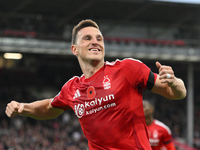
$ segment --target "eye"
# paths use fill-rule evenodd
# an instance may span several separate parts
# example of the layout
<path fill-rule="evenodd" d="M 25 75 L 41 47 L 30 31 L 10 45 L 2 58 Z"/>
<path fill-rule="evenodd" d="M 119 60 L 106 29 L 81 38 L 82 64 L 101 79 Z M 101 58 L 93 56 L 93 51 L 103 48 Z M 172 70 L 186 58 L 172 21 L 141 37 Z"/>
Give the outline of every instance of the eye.
<path fill-rule="evenodd" d="M 90 40 L 91 38 L 91 36 L 86 36 L 82 39 L 86 40 Z"/>
<path fill-rule="evenodd" d="M 102 41 L 102 37 L 100 36 L 98 36 L 97 39 L 98 41 Z"/>

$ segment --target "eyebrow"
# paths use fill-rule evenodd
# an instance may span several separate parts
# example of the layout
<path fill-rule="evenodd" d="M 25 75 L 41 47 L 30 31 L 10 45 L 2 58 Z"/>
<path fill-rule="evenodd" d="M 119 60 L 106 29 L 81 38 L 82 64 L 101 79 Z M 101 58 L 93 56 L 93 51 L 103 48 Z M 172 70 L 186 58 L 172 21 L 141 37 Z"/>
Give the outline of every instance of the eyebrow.
<path fill-rule="evenodd" d="M 103 36 L 99 34 L 95 37 L 102 37 L 103 39 Z"/>
<path fill-rule="evenodd" d="M 104 37 L 100 34 L 96 35 L 95 37 L 99 38 L 99 37 L 103 38 Z M 91 37 L 93 37 L 89 34 L 86 35 L 85 34 L 82 38 L 90 36 Z"/>

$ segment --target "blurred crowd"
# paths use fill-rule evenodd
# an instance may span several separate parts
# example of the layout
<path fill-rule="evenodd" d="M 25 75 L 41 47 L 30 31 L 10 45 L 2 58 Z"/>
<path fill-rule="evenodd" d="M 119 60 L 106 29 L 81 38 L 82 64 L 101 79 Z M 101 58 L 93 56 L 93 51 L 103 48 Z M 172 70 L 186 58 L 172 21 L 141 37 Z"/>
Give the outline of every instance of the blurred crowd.
<path fill-rule="evenodd" d="M 57 149 L 62 150 L 87 150 L 87 140 L 82 132 L 78 119 L 75 115 L 73 111 L 67 111 L 60 116 L 54 119 L 50 120 L 35 120 L 31 118 L 19 116 L 12 118 L 8 118 L 5 114 L 5 110 L 6 106 L 10 101 L 15 100 L 21 102 L 30 102 L 48 97 L 49 98 L 56 95 L 59 90 L 55 88 L 56 84 L 54 87 L 56 90 L 46 94 L 43 93 L 43 88 L 47 89 L 47 87 L 41 85 L 45 82 L 36 77 L 37 75 L 33 73 L 32 75 L 28 73 L 24 72 L 16 72 L 1 70 L 0 68 L 0 80 L 1 84 L 0 91 L 0 117 L 1 115 L 0 124 L 0 150 L 53 150 Z M 39 83 L 36 81 L 38 79 Z"/>
<path fill-rule="evenodd" d="M 30 90 L 29 86 L 35 86 L 36 89 L 42 89 L 41 86 L 46 85 L 54 87 L 60 78 L 60 80 L 60 84 L 55 86 L 61 88 L 61 85 L 65 83 L 61 80 L 63 77 L 66 81 L 69 78 L 63 73 L 65 69 L 57 70 L 58 66 L 54 66 L 53 72 L 49 71 L 53 66 L 49 68 L 45 67 L 37 70 L 41 73 L 30 72 L 26 72 L 19 70 L 16 72 L 6 71 L 0 67 L 0 108 L 1 106 L 0 113 L 1 118 L 0 121 L 0 150 L 53 150 L 57 149 L 62 150 L 87 150 L 87 140 L 82 132 L 78 119 L 72 111 L 67 111 L 56 119 L 50 120 L 40 121 L 25 117 L 20 116 L 9 119 L 4 113 L 7 103 L 14 99 L 23 102 L 30 102 L 38 99 L 38 94 L 34 95 Z M 153 96 L 148 94 L 143 98 L 153 101 L 155 105 L 155 118 L 163 122 L 170 127 L 174 138 L 186 138 L 186 128 L 187 122 L 186 118 L 187 112 L 186 113 L 187 105 L 186 100 L 180 101 L 171 101 L 158 96 Z M 60 26 L 55 23 L 43 22 L 41 16 L 38 15 L 37 22 L 25 19 L 21 20 L 13 20 L 4 24 L 1 24 L 0 29 L 2 31 L 14 31 L 8 33 L 11 35 L 4 35 L 8 32 L 0 32 L 0 36 L 16 36 L 14 34 L 16 30 L 23 31 L 35 31 L 34 37 L 39 38 L 70 39 L 69 31 L 71 32 L 71 26 Z M 194 145 L 196 148 L 200 148 L 200 94 L 198 93 L 199 85 L 197 85 L 195 94 L 194 117 L 195 115 L 194 138 Z M 53 85 L 48 85 L 50 80 Z M 59 91 L 59 89 L 55 89 L 55 93 Z M 54 81 L 56 75 L 57 76 L 57 80 Z M 56 72 L 60 74 L 51 74 Z M 41 96 L 40 98 L 47 98 Z M 198 81 L 195 83 L 199 83 L 199 79 Z M 68 71 L 69 74 L 72 73 Z"/>
<path fill-rule="evenodd" d="M 0 89 L 0 107 L 1 105 L 0 113 L 1 117 L 0 126 L 0 150 L 53 150 L 57 149 L 62 150 L 87 150 L 87 140 L 82 132 L 78 119 L 75 115 L 73 111 L 70 110 L 65 112 L 57 118 L 50 120 L 36 120 L 26 117 L 19 116 L 12 118 L 8 118 L 4 113 L 6 105 L 9 102 L 13 99 L 28 102 L 38 99 L 28 91 L 23 88 L 19 86 L 20 87 L 11 87 L 13 88 L 5 87 Z M 145 93 L 149 100 L 153 101 L 155 105 L 156 110 L 154 115 L 156 119 L 160 120 L 170 127 L 174 139 L 180 138 L 184 139 L 186 136 L 186 101 L 172 101 L 165 99 L 159 96 L 158 97 L 149 95 Z M 195 105 L 195 117 L 194 140 L 194 145 L 196 148 L 200 148 L 200 118 L 200 108 L 199 110 L 200 102 L 200 96 L 199 94 L 198 101 Z"/>
<path fill-rule="evenodd" d="M 32 19 L 25 18 L 21 19 L 10 19 L 0 23 L 0 36 L 13 37 L 35 38 L 40 39 L 63 40 L 70 40 L 71 38 L 71 33 L 72 27 L 69 25 L 60 25 L 59 22 L 50 20 L 44 20 L 42 16 L 39 15 Z"/>
<path fill-rule="evenodd" d="M 5 119 L 1 120 L 0 133 L 0 150 L 53 150 L 57 149 L 62 150 L 87 150 L 87 141 L 83 134 L 82 133 L 78 120 L 72 115 L 68 112 L 63 114 L 62 117 L 52 120 L 40 121 L 36 121 L 32 119 L 28 118 L 16 117 L 9 120 Z"/>
<path fill-rule="evenodd" d="M 1 118 L 0 121 L 0 150 L 49 150 L 53 149 L 66 150 L 87 150 L 87 140 L 83 134 L 77 118 L 73 111 L 67 111 L 56 119 L 40 121 L 25 117 L 20 116 L 12 118 L 8 118 L 4 112 L 7 104 L 12 100 L 16 100 L 20 102 L 31 102 L 39 99 L 48 98 L 55 96 L 66 81 L 72 77 L 72 74 L 79 74 L 77 70 L 81 69 L 72 67 L 69 64 L 73 60 L 64 60 L 64 62 L 57 58 L 59 60 L 54 60 L 52 66 L 52 58 L 49 59 L 45 58 L 41 58 L 41 61 L 37 56 L 37 62 L 38 64 L 34 70 L 28 67 L 26 69 L 24 62 L 21 62 L 16 66 L 9 68 L 0 68 L 0 108 L 1 106 L 0 113 Z M 174 139 L 181 139 L 185 140 L 187 136 L 187 99 L 173 101 L 169 100 L 145 90 L 144 93 L 144 99 L 152 101 L 155 106 L 155 118 L 165 123 L 171 129 Z M 199 81 L 198 77 L 195 76 L 194 101 L 194 145 L 196 148 L 200 148 L 200 106 Z M 175 68 L 177 75 L 183 74 L 181 70 L 180 65 L 176 65 L 179 69 Z M 60 64 L 68 64 L 68 67 L 66 66 L 61 66 Z M 58 64 L 55 63 L 60 61 L 62 61 Z M 185 77 L 183 76 L 184 81 L 186 81 Z M 73 71 L 68 71 L 73 69 Z"/>
<path fill-rule="evenodd" d="M 88 150 L 87 144 L 87 140 L 82 132 L 79 122 L 76 116 L 70 111 L 63 113 L 61 117 L 51 120 L 44 120 L 40 121 L 25 117 L 19 116 L 9 119 L 1 119 L 0 128 L 0 150 L 53 150 L 57 149 L 62 150 Z"/>

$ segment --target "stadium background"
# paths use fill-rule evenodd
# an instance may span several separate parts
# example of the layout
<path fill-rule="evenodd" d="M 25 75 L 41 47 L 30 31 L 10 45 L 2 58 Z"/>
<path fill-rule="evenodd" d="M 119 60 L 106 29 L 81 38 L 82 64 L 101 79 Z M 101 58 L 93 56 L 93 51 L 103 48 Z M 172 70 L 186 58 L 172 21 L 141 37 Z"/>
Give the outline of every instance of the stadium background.
<path fill-rule="evenodd" d="M 189 92 L 189 96 L 183 100 L 179 101 L 172 101 L 146 91 L 144 93 L 144 99 L 150 99 L 156 106 L 155 118 L 159 119 L 169 126 L 176 141 L 177 149 L 182 150 L 195 148 L 200 149 L 200 77 L 199 79 L 200 70 L 200 5 L 194 4 L 171 3 L 163 2 L 155 2 L 144 0 L 87 0 L 83 1 L 79 0 L 50 0 L 46 1 L 32 0 L 16 0 L 5 1 L 1 0 L 0 3 L 0 108 L 0 149 L 35 150 L 52 149 L 83 150 L 87 149 L 87 141 L 82 133 L 80 126 L 73 112 L 68 111 L 54 120 L 38 121 L 28 118 L 23 117 L 7 118 L 4 112 L 7 103 L 13 100 L 24 102 L 30 102 L 39 99 L 50 98 L 56 95 L 60 90 L 63 84 L 73 76 L 82 74 L 76 58 L 70 51 L 71 31 L 74 25 L 83 19 L 93 19 L 98 23 L 105 38 L 106 52 L 106 60 L 111 61 L 117 58 L 122 59 L 126 57 L 130 57 L 142 60 L 146 64 L 156 72 L 155 61 L 159 60 L 162 64 L 171 65 L 175 71 L 176 75 L 184 80 Z M 19 60 L 5 59 L 3 55 L 7 52 L 14 52 L 21 53 L 23 57 Z"/>

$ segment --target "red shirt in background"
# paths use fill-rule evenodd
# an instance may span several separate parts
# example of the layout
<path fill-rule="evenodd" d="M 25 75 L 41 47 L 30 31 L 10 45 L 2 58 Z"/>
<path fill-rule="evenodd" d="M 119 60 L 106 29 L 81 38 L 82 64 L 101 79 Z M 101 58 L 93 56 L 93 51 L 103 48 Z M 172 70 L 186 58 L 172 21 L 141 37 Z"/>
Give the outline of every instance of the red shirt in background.
<path fill-rule="evenodd" d="M 172 137 L 170 129 L 163 123 L 159 121 L 154 119 L 153 123 L 151 125 L 147 126 L 148 133 L 149 137 L 150 145 L 151 143 L 152 150 L 175 150 L 175 148 L 174 144 L 172 140 Z"/>

